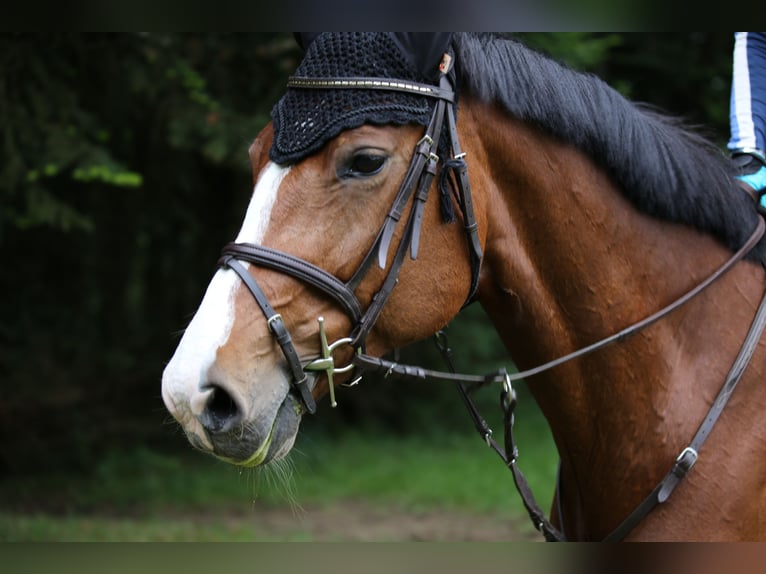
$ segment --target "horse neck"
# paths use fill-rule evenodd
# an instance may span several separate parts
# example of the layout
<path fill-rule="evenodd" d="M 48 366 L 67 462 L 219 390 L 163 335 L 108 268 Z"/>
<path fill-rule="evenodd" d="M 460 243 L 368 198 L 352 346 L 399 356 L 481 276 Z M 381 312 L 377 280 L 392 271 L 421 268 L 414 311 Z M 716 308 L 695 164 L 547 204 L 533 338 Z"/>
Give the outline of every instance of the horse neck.
<path fill-rule="evenodd" d="M 519 369 L 525 369 L 562 356 L 615 333 L 663 308 L 701 281 L 730 255 L 712 239 L 683 226 L 660 222 L 638 212 L 625 199 L 606 174 L 580 152 L 486 107 L 478 110 L 475 125 L 481 126 L 480 145 L 487 168 L 471 171 L 475 186 L 486 191 L 485 208 L 487 235 L 483 276 L 479 297 Z M 755 265 L 743 264 L 695 300 L 637 335 L 528 380 L 529 388 L 548 421 L 561 458 L 567 491 L 569 526 L 583 536 L 607 534 L 648 493 L 693 434 L 721 384 L 741 341 L 716 331 L 731 328 L 744 335 L 762 290 L 762 272 Z"/>

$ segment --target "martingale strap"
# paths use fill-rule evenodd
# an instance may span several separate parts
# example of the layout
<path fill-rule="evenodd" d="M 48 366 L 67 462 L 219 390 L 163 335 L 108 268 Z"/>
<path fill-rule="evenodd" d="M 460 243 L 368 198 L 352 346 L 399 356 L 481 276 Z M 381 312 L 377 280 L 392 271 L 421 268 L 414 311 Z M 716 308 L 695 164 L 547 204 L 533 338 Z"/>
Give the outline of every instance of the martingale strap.
<path fill-rule="evenodd" d="M 761 213 L 755 229 L 742 247 L 704 280 L 678 299 L 657 312 L 609 337 L 600 340 L 584 348 L 531 369 L 511 374 L 506 373 L 504 369 L 487 375 L 467 375 L 455 373 L 449 349 L 442 333 L 437 333 L 437 344 L 451 372 L 430 370 L 360 354 L 354 357 L 353 364 L 362 371 L 381 373 L 386 377 L 393 375 L 399 378 L 456 383 L 462 399 L 480 436 L 503 460 L 511 472 L 518 492 L 533 523 L 548 541 L 565 541 L 565 535 L 551 524 L 540 509 L 523 475 L 517 466 L 518 450 L 513 434 L 513 412 L 515 405 L 515 394 L 512 389 L 512 382 L 533 376 L 622 340 L 664 317 L 688 302 L 720 278 L 756 246 L 766 231 L 765 215 Z M 749 363 L 766 326 L 766 294 L 764 296 L 749 331 L 719 393 L 691 442 L 677 457 L 671 469 L 644 501 L 604 541 L 620 541 L 659 504 L 666 502 L 676 487 L 691 469 L 697 459 L 700 450 L 713 428 Z M 504 415 L 505 449 L 501 448 L 492 437 L 492 430 L 482 416 L 470 395 L 473 390 L 491 383 L 502 383 L 501 404 Z"/>
<path fill-rule="evenodd" d="M 647 497 L 604 541 L 608 542 L 619 541 L 625 538 L 640 521 L 644 518 L 657 506 L 667 501 L 673 491 L 696 463 L 699 453 L 737 385 L 741 379 L 748 364 L 766 327 L 766 295 L 764 295 L 738 355 L 733 363 L 722 387 L 707 414 L 690 443 L 683 449 L 666 475 Z"/>

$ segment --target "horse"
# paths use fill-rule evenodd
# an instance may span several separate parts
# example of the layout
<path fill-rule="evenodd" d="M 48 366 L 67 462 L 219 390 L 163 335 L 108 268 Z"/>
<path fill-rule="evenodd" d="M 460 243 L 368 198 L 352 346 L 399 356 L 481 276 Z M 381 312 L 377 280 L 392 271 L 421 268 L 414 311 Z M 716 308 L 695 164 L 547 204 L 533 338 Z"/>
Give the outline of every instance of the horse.
<path fill-rule="evenodd" d="M 396 78 L 293 78 L 286 92 L 327 104 L 344 90 L 388 104 L 396 90 L 428 103 L 426 121 L 379 117 L 323 134 L 302 157 L 284 159 L 300 125 L 278 111 L 249 147 L 254 189 L 239 236 L 227 247 L 198 309 L 163 374 L 161 395 L 193 446 L 236 465 L 255 466 L 284 457 L 293 446 L 301 418 L 340 383 L 350 383 L 379 357 L 437 333 L 468 304 L 481 304 L 516 366 L 528 376 L 527 385 L 548 423 L 561 461 L 554 503 L 543 522 L 567 540 L 630 540 L 759 540 L 766 536 L 766 385 L 766 353 L 760 337 L 760 306 L 766 286 L 766 243 L 757 203 L 738 187 L 728 160 L 712 141 L 662 111 L 626 99 L 596 76 L 576 71 L 507 37 L 457 32 L 450 36 L 437 83 Z M 377 367 L 423 376 L 422 370 L 380 360 Z M 507 373 L 489 379 L 508 382 Z"/>

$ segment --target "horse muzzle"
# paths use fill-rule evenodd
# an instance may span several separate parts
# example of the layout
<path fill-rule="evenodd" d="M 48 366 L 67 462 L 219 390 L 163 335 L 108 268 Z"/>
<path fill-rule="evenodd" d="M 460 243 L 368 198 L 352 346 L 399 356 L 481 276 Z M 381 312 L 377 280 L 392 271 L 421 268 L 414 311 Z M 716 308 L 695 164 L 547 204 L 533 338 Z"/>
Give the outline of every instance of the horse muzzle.
<path fill-rule="evenodd" d="M 293 446 L 304 409 L 293 393 L 287 393 L 281 403 L 270 409 L 260 409 L 257 414 L 252 414 L 253 409 L 244 398 L 233 392 L 229 392 L 221 385 L 209 384 L 189 396 L 174 395 L 163 386 L 163 399 L 169 411 L 180 424 L 192 446 L 231 464 L 248 467 L 258 466 L 285 456 Z"/>

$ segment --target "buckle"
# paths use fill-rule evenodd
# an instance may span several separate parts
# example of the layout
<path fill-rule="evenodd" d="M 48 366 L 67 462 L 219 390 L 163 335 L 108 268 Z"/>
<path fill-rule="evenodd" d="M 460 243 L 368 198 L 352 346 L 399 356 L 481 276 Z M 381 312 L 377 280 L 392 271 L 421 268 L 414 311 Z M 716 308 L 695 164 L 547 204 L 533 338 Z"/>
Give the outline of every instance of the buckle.
<path fill-rule="evenodd" d="M 677 476 L 681 477 L 685 476 L 694 465 L 698 458 L 698 453 L 692 446 L 687 446 L 678 456 L 673 471 Z"/>
<path fill-rule="evenodd" d="M 278 312 L 267 319 L 267 324 L 269 328 L 272 333 L 274 332 L 274 328 L 273 323 L 277 321 L 277 320 L 282 321 L 282 317 Z"/>

